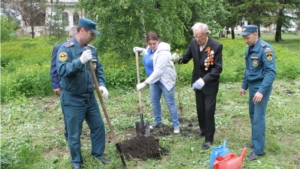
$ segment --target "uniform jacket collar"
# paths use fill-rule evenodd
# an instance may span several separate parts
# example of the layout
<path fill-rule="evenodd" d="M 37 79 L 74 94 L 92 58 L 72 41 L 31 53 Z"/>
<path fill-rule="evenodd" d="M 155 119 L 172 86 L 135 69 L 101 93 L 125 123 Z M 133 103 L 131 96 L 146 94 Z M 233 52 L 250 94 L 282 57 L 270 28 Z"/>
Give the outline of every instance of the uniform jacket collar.
<path fill-rule="evenodd" d="M 262 42 L 260 38 L 259 37 L 256 43 L 251 51 L 258 52 L 259 52 L 260 47 Z M 249 48 L 249 47 L 248 46 L 248 48 Z"/>
<path fill-rule="evenodd" d="M 77 41 L 76 37 L 74 37 L 69 41 L 74 43 L 76 55 L 77 55 L 83 52 L 83 47 L 79 45 L 78 41 Z"/>

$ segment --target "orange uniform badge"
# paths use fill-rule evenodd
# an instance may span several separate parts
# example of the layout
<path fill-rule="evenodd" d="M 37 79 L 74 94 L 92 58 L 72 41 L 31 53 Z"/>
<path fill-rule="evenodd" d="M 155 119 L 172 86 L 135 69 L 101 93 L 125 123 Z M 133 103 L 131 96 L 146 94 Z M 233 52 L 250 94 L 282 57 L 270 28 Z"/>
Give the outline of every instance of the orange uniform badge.
<path fill-rule="evenodd" d="M 61 52 L 58 57 L 60 61 L 65 62 L 68 58 L 67 53 L 65 52 Z"/>

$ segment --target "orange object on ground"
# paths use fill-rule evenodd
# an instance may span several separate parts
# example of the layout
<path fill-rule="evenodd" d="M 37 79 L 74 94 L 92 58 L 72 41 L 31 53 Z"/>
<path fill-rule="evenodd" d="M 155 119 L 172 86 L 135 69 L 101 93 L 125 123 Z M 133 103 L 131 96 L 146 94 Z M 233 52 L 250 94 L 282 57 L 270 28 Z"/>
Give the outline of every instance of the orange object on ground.
<path fill-rule="evenodd" d="M 242 169 L 242 165 L 243 161 L 247 148 L 244 148 L 241 153 L 240 157 L 237 157 L 235 154 L 231 153 L 228 154 L 224 156 L 218 156 L 215 161 L 213 165 L 214 169 Z"/>

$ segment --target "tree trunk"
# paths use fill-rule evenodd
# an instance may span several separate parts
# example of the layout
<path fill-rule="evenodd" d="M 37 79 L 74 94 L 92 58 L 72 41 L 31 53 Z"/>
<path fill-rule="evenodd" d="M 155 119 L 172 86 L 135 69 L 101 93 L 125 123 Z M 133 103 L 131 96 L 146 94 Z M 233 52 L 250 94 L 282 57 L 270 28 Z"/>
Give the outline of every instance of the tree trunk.
<path fill-rule="evenodd" d="M 234 27 L 231 27 L 231 33 L 232 39 L 235 39 Z"/>
<path fill-rule="evenodd" d="M 275 41 L 278 42 L 281 40 L 282 40 L 281 33 L 282 26 L 284 15 L 283 17 L 283 12 L 284 8 L 282 9 L 280 9 L 278 14 L 278 18 L 276 22 L 277 27 L 276 25 Z"/>
<path fill-rule="evenodd" d="M 31 23 L 31 28 L 32 34 L 31 32 L 32 35 L 32 39 L 34 39 L 34 25 L 35 24 Z"/>
<path fill-rule="evenodd" d="M 256 25 L 258 26 L 258 37 L 261 37 L 260 29 L 260 25 Z"/>
<path fill-rule="evenodd" d="M 298 35 L 298 30 L 300 30 L 300 17 L 297 18 L 299 18 L 297 24 L 296 22 L 297 25 L 294 33 L 296 34 L 294 35 Z"/>
<path fill-rule="evenodd" d="M 281 35 L 281 30 L 282 26 L 281 25 L 277 25 L 276 27 L 275 40 L 276 42 L 280 42 L 278 41 L 282 40 Z"/>

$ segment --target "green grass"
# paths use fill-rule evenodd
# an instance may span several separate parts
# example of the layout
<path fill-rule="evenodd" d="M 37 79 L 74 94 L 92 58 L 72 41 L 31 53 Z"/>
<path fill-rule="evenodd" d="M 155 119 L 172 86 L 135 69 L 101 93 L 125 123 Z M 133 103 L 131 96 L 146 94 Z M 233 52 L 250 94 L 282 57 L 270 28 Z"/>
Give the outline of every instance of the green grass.
<path fill-rule="evenodd" d="M 2 105 L 1 116 L 1 158 L 2 168 L 71 168 L 68 146 L 64 139 L 63 132 L 63 121 L 58 97 L 48 97 L 40 98 L 36 97 L 18 102 L 13 102 Z M 298 108 L 300 104 L 300 78 L 288 81 L 284 80 L 275 80 L 273 88 L 273 92 L 270 99 L 267 110 L 267 123 L 265 156 L 256 161 L 250 162 L 244 159 L 243 168 L 250 169 L 293 169 L 300 168 L 299 156 L 300 142 L 300 130 L 299 125 L 300 117 Z M 216 116 L 216 128 L 214 148 L 223 143 L 223 140 L 227 140 L 227 146 L 231 152 L 240 155 L 243 145 L 249 143 L 250 139 L 250 124 L 248 114 L 247 96 L 239 96 L 238 91 L 241 83 L 222 83 L 218 94 Z M 186 133 L 187 123 L 181 123 L 182 130 L 180 135 L 172 135 L 163 137 L 159 137 L 160 145 L 170 150 L 170 154 L 164 157 L 160 160 L 154 160 L 140 161 L 136 159 L 126 161 L 128 168 L 147 169 L 175 169 L 180 168 L 199 169 L 205 169 L 209 168 L 209 158 L 211 149 L 205 151 L 200 148 L 204 140 L 197 139 L 195 135 Z M 109 99 L 105 101 L 106 107 L 115 130 L 119 142 L 131 138 L 135 136 L 135 121 L 139 121 L 138 109 L 138 97 L 137 92 L 133 90 L 125 92 L 118 90 L 111 90 Z M 90 151 L 90 141 L 88 135 L 83 134 L 81 139 L 82 141 L 82 154 L 85 160 L 84 167 L 86 169 L 104 168 L 109 169 L 122 168 L 122 164 L 120 159 L 116 152 L 114 144 L 108 142 L 105 153 L 113 163 L 104 167 L 100 162 L 89 155 Z M 186 119 L 196 119 L 195 100 L 193 91 L 187 86 L 180 86 L 180 101 L 183 107 L 183 112 L 180 117 Z M 149 97 L 149 91 L 146 87 L 142 92 L 145 120 L 153 122 Z M 163 108 L 163 122 L 167 125 L 171 125 L 170 118 L 166 105 L 162 102 Z M 197 122 L 193 121 L 193 130 L 199 130 Z M 84 123 L 83 133 L 89 132 L 88 126 Z M 249 149 L 246 154 L 247 155 L 252 151 Z M 106 124 L 107 132 L 110 130 Z"/>
<path fill-rule="evenodd" d="M 63 118 L 58 97 L 54 96 L 42 97 L 38 96 L 29 98 L 18 96 L 14 100 L 1 105 L 1 168 L 19 169 L 40 168 L 56 168 L 60 169 L 71 168 L 69 150 L 63 135 L 64 131 Z M 251 163 L 244 159 L 243 168 L 250 169 L 300 169 L 300 130 L 299 125 L 300 117 L 299 113 L 300 97 L 300 76 L 294 80 L 284 79 L 275 79 L 273 90 L 267 109 L 267 123 L 265 157 Z M 239 155 L 244 145 L 250 142 L 250 123 L 248 113 L 247 96 L 241 97 L 238 93 L 241 83 L 221 83 L 217 101 L 215 142 L 213 148 L 227 140 L 227 146 L 231 152 Z M 187 123 L 181 123 L 181 135 L 174 135 L 159 137 L 160 145 L 170 150 L 170 154 L 159 160 L 140 161 L 136 159 L 126 161 L 128 168 L 149 169 L 175 169 L 179 168 L 200 169 L 209 169 L 209 158 L 211 150 L 202 151 L 201 146 L 204 140 L 197 139 L 195 135 L 187 132 Z M 139 120 L 137 93 L 132 85 L 129 91 L 120 90 L 113 87 L 109 88 L 110 95 L 108 100 L 104 101 L 119 142 L 135 137 L 135 122 Z M 81 139 L 82 143 L 82 154 L 85 160 L 84 169 L 91 169 L 104 168 L 109 169 L 122 168 L 122 162 L 116 153 L 115 144 L 107 143 L 105 154 L 112 160 L 113 164 L 106 166 L 89 155 L 91 147 L 88 134 L 89 130 L 85 122 Z M 176 90 L 180 97 L 177 103 L 181 103 L 183 110 L 179 117 L 193 121 L 193 131 L 198 131 L 194 92 L 186 85 L 180 84 Z M 262 34 L 262 38 L 276 47 L 276 45 L 283 46 L 294 53 L 296 58 L 300 56 L 299 41 L 300 35 L 283 34 L 283 41 L 279 43 L 274 42 L 274 34 Z M 144 119 L 153 122 L 150 98 L 148 89 L 143 89 Z M 170 117 L 166 106 L 163 102 L 163 124 L 171 126 Z M 234 42 L 226 44 L 226 48 L 234 48 Z M 106 123 L 107 139 L 111 135 Z M 226 55 L 234 54 L 227 51 Z M 245 48 L 238 52 L 242 54 Z M 235 69 L 242 68 L 240 64 Z M 280 49 L 278 53 L 285 53 Z M 245 155 L 251 152 L 250 148 Z M 237 35 L 237 39 L 242 38 Z M 190 74 L 190 70 L 185 73 Z"/>

